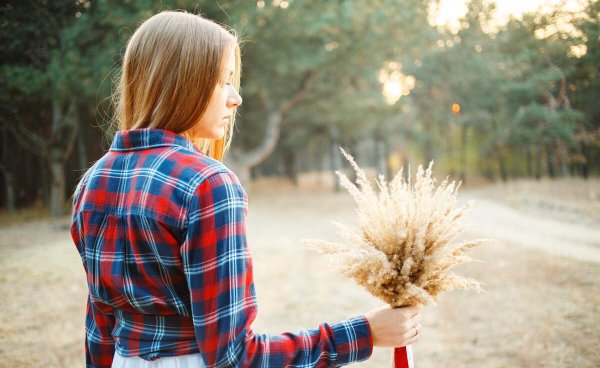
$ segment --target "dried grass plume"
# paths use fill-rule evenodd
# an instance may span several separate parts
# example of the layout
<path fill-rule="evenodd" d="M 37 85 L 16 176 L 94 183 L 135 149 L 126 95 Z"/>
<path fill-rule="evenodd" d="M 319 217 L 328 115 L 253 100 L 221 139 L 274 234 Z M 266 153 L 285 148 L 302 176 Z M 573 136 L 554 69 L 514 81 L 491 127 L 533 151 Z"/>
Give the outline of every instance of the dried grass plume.
<path fill-rule="evenodd" d="M 394 307 L 422 304 L 435 304 L 436 296 L 443 291 L 473 288 L 481 292 L 479 281 L 450 274 L 452 266 L 472 260 L 464 253 L 486 240 L 482 239 L 451 244 L 453 240 L 464 228 L 461 219 L 473 205 L 472 201 L 461 207 L 457 207 L 457 196 L 460 183 L 444 181 L 436 186 L 436 181 L 432 176 L 432 161 L 426 170 L 420 165 L 414 178 L 405 179 L 401 169 L 389 184 L 381 174 L 376 181 L 377 191 L 370 183 L 364 171 L 356 163 L 352 157 L 340 148 L 357 175 L 356 186 L 341 171 L 336 173 L 357 204 L 358 222 L 357 227 L 336 221 L 337 234 L 348 242 L 344 244 L 306 238 L 304 242 L 321 253 L 330 255 L 341 272 L 353 279 L 375 296 Z"/>

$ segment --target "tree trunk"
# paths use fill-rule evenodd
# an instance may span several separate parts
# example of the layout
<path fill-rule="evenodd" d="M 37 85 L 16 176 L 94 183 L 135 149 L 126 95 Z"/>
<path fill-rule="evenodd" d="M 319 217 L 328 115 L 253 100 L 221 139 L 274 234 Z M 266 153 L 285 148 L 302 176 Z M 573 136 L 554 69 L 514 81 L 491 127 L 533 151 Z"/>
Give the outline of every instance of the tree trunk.
<path fill-rule="evenodd" d="M 527 176 L 528 178 L 532 178 L 533 174 L 532 155 L 531 152 L 531 148 L 528 144 L 525 149 L 526 149 L 526 170 Z"/>
<path fill-rule="evenodd" d="M 461 132 L 460 149 L 459 147 L 460 153 L 460 157 L 459 161 L 460 169 L 460 180 L 464 183 L 466 179 L 467 157 L 467 136 L 468 130 L 467 132 L 467 127 L 463 124 L 461 128 Z"/>
<path fill-rule="evenodd" d="M 542 169 L 542 150 L 541 143 L 540 145 L 539 143 L 535 145 L 535 161 L 534 159 L 535 165 L 535 177 L 538 181 L 541 177 Z"/>
<path fill-rule="evenodd" d="M 497 158 L 499 167 L 499 171 L 500 177 L 503 182 L 506 182 L 508 178 L 505 160 L 502 153 L 499 150 L 497 153 Z"/>
<path fill-rule="evenodd" d="M 545 146 L 546 160 L 548 176 L 552 178 L 555 177 L 554 164 L 554 157 L 550 144 L 546 145 Z"/>
<path fill-rule="evenodd" d="M 5 185 L 5 201 L 7 209 L 9 213 L 14 213 L 16 210 L 15 183 L 15 161 L 11 154 L 9 146 L 9 133 L 5 130 L 2 131 L 2 144 L 3 148 L 1 153 L 0 162 L 0 170 L 3 173 Z"/>
<path fill-rule="evenodd" d="M 74 148 L 78 134 L 78 114 L 76 100 L 72 99 L 68 103 L 66 110 L 63 110 L 61 102 L 57 100 L 53 101 L 52 134 L 47 151 L 48 155 L 47 159 L 50 170 L 50 212 L 51 216 L 61 216 L 65 214 L 66 196 L 66 181 L 65 164 Z"/>
<path fill-rule="evenodd" d="M 508 178 L 507 169 L 502 147 L 503 147 L 502 141 L 497 138 L 492 142 L 495 153 L 498 164 L 498 168 L 500 177 L 503 182 L 506 182 Z M 495 118 L 491 118 L 491 124 L 493 129 L 496 133 L 498 130 L 497 123 Z"/>
<path fill-rule="evenodd" d="M 54 147 L 50 149 L 49 165 L 51 174 L 50 181 L 51 179 L 50 194 L 50 212 L 51 216 L 61 216 L 65 214 L 65 209 L 66 199 L 65 195 L 66 191 L 66 182 L 62 149 L 54 148 Z"/>
<path fill-rule="evenodd" d="M 569 173 L 570 176 L 575 177 L 577 174 L 577 165 L 572 163 L 568 165 Z"/>
<path fill-rule="evenodd" d="M 231 156 L 227 160 L 228 165 L 236 172 L 242 184 L 247 187 L 251 186 L 250 177 L 250 169 L 265 160 L 272 153 L 276 146 L 280 136 L 280 128 L 284 116 L 291 109 L 300 103 L 314 84 L 316 79 L 316 73 L 312 71 L 306 74 L 297 91 L 287 100 L 275 108 L 268 98 L 262 97 L 267 111 L 266 126 L 267 124 L 265 135 L 263 140 L 259 146 L 247 152 L 232 149 Z"/>
<path fill-rule="evenodd" d="M 456 122 L 453 120 L 448 120 L 447 124 L 444 124 L 448 127 L 444 135 L 446 136 L 447 146 L 446 154 L 448 159 L 450 163 L 449 168 L 449 177 L 455 177 L 456 173 L 456 169 L 457 157 L 455 143 L 455 126 Z"/>
<path fill-rule="evenodd" d="M 562 177 L 566 177 L 568 174 L 566 159 L 567 153 L 566 148 L 564 144 L 560 138 L 555 138 L 556 144 L 556 152 L 559 163 L 560 171 Z"/>
<path fill-rule="evenodd" d="M 78 160 L 78 164 L 79 168 L 83 172 L 87 169 L 89 165 L 89 161 L 87 151 L 85 134 L 83 134 L 85 130 L 83 128 L 78 135 L 77 142 Z"/>
<path fill-rule="evenodd" d="M 319 150 L 318 150 L 320 162 L 319 173 L 319 184 L 321 185 L 325 184 L 327 179 L 323 179 L 326 173 L 328 173 L 331 166 L 330 163 L 332 159 L 330 152 L 330 147 L 327 146 L 328 139 L 325 139 L 319 146 Z"/>
<path fill-rule="evenodd" d="M 42 202 L 45 207 L 49 206 L 50 200 L 50 192 L 51 184 L 49 178 L 50 178 L 50 174 L 48 170 L 48 160 L 42 157 L 38 160 L 41 173 L 40 178 L 41 178 L 40 182 L 40 186 Z"/>
<path fill-rule="evenodd" d="M 510 160 L 511 168 L 511 177 L 514 178 L 518 178 L 520 175 L 520 169 L 519 165 L 520 163 L 518 158 L 520 157 L 518 155 L 520 152 L 519 148 L 514 150 L 510 150 L 510 152 L 508 156 Z"/>
<path fill-rule="evenodd" d="M 588 179 L 589 175 L 588 153 L 587 145 L 586 144 L 582 142 L 581 145 L 581 154 L 583 155 L 584 159 L 582 164 L 581 165 L 581 172 L 582 176 L 584 179 Z"/>
<path fill-rule="evenodd" d="M 6 207 L 9 213 L 13 213 L 16 212 L 16 207 L 15 184 L 15 178 L 14 173 L 4 168 L 2 171 L 4 175 L 5 187 L 6 203 Z"/>
<path fill-rule="evenodd" d="M 278 141 L 280 132 L 280 125 L 283 117 L 277 112 L 273 112 L 268 115 L 266 132 L 263 140 L 259 146 L 249 151 L 245 152 L 238 150 L 232 149 L 232 155 L 225 159 L 226 164 L 236 173 L 242 185 L 249 189 L 251 185 L 251 176 L 250 174 L 251 168 L 257 165 L 266 159 L 274 150 Z"/>
<path fill-rule="evenodd" d="M 294 150 L 290 149 L 286 149 L 284 153 L 284 158 L 283 156 L 285 174 L 292 182 L 296 186 L 298 185 L 297 174 L 297 165 L 296 156 Z"/>

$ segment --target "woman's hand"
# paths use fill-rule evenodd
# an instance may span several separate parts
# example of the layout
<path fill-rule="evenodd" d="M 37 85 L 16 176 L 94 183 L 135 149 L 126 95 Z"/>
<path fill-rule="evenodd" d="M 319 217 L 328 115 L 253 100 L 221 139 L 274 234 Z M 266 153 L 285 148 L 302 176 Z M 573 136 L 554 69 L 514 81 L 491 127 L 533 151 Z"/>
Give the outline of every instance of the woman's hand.
<path fill-rule="evenodd" d="M 420 312 L 422 306 L 416 306 L 397 308 L 392 308 L 388 306 L 384 306 L 373 310 L 367 313 L 366 317 L 370 325 L 374 346 L 383 347 L 402 347 L 416 342 L 419 338 L 419 332 L 421 328 L 420 322 L 422 318 Z"/>

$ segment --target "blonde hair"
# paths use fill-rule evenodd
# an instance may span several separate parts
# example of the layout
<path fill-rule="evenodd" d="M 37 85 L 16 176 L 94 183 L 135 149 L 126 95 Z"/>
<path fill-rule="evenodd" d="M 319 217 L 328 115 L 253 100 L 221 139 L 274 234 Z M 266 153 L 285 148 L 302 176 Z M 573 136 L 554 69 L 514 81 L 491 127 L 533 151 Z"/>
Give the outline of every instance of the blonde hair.
<path fill-rule="evenodd" d="M 218 160 L 222 160 L 231 143 L 235 117 L 235 110 L 227 127 L 223 138 L 216 140 L 192 136 L 189 130 L 200 120 L 206 109 L 215 88 L 224 75 L 228 57 L 235 57 L 235 69 L 232 84 L 239 89 L 241 65 L 239 44 L 235 32 L 201 16 L 181 11 L 164 11 L 153 16 L 142 23 L 128 41 L 123 62 L 122 72 L 113 94 L 113 102 L 115 106 L 115 122 L 120 130 L 148 128 L 166 129 L 185 136 L 194 142 L 202 152 Z"/>

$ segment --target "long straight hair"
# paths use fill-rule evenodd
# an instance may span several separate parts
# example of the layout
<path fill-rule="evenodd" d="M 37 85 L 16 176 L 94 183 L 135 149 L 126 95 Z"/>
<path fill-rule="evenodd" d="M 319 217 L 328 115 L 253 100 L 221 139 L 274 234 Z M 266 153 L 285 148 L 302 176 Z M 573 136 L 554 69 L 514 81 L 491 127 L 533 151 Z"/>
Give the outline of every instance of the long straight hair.
<path fill-rule="evenodd" d="M 228 57 L 235 57 L 235 69 L 233 79 L 234 86 L 239 89 L 241 68 L 240 51 L 237 37 L 233 31 L 201 16 L 181 11 L 164 11 L 149 18 L 140 25 L 128 41 L 123 61 L 122 70 L 113 94 L 113 101 L 115 108 L 114 121 L 119 130 L 153 128 L 169 130 L 187 137 L 205 154 L 221 161 L 230 147 L 235 118 L 235 110 L 226 128 L 224 137 L 218 140 L 192 136 L 189 131 L 202 118 L 215 88 L 225 74 Z"/>

